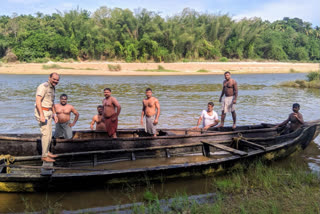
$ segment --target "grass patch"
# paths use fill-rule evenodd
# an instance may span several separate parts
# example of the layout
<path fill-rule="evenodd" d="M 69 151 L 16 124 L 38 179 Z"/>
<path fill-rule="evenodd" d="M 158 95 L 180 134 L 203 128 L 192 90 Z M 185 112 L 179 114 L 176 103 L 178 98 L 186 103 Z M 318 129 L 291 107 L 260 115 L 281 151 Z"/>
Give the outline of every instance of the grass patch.
<path fill-rule="evenodd" d="M 178 72 L 180 71 L 174 70 L 169 70 L 164 68 L 163 66 L 159 65 L 158 64 L 158 69 L 139 69 L 135 71 L 153 72 Z"/>
<path fill-rule="evenodd" d="M 218 60 L 221 62 L 228 62 L 228 58 L 224 57 L 222 57 Z"/>
<path fill-rule="evenodd" d="M 121 71 L 121 66 L 118 64 L 115 65 L 109 64 L 108 63 L 108 67 L 109 71 Z"/>
<path fill-rule="evenodd" d="M 280 82 L 280 86 L 288 87 L 305 88 L 313 88 L 320 89 L 320 81 L 319 76 L 320 78 L 320 73 L 318 72 L 309 72 L 306 77 L 307 77 L 307 80 L 301 80 L 289 81 L 281 83 Z"/>
<path fill-rule="evenodd" d="M 97 70 L 99 69 L 91 68 L 84 68 L 80 69 L 77 70 Z"/>
<path fill-rule="evenodd" d="M 73 69 L 75 68 L 67 67 L 63 67 L 57 64 L 53 64 L 49 65 L 43 65 L 42 68 L 46 70 L 51 69 Z"/>
<path fill-rule="evenodd" d="M 201 69 L 195 72 L 203 73 L 206 73 L 211 72 L 205 69 Z"/>

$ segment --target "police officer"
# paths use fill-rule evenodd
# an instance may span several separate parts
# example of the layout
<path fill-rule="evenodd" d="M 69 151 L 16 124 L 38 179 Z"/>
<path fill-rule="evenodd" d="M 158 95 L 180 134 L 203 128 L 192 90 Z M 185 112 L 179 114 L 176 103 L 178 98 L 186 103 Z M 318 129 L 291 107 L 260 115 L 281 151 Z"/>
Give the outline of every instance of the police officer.
<path fill-rule="evenodd" d="M 53 154 L 49 152 L 49 149 L 52 137 L 52 117 L 57 124 L 59 118 L 55 116 L 54 100 L 55 98 L 55 87 L 59 82 L 60 76 L 56 73 L 51 73 L 48 81 L 39 85 L 36 92 L 36 102 L 35 115 L 36 119 L 39 123 L 41 133 L 42 155 L 42 160 L 46 162 L 53 162 L 56 160 L 52 159 L 58 156 Z"/>

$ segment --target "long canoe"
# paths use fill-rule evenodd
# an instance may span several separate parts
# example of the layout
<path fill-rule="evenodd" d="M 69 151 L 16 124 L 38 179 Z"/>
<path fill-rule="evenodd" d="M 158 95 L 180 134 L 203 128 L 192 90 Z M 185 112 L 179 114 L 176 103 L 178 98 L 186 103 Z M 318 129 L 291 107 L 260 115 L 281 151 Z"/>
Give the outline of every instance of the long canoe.
<path fill-rule="evenodd" d="M 320 120 L 307 123 L 301 128 L 292 133 L 284 135 L 275 134 L 271 137 L 269 132 L 255 132 L 254 136 L 250 136 L 251 130 L 229 133 L 230 140 L 218 140 L 215 138 L 201 138 L 196 141 L 189 142 L 185 142 L 181 144 L 167 144 L 145 147 L 136 147 L 105 149 L 90 151 L 71 152 L 59 154 L 57 160 L 54 164 L 43 164 L 40 160 L 41 156 L 20 156 L 12 157 L 8 156 L 0 160 L 0 191 L 11 192 L 54 191 L 100 186 L 108 186 L 117 184 L 147 182 L 189 176 L 197 176 L 212 175 L 223 172 L 226 170 L 233 169 L 259 158 L 263 160 L 276 160 L 287 156 L 295 152 L 306 148 L 310 143 L 320 132 Z M 227 135 L 222 132 L 222 136 Z"/>
<path fill-rule="evenodd" d="M 275 135 L 279 132 L 272 125 L 266 124 L 259 125 L 254 125 L 240 126 L 235 130 L 230 129 L 232 127 L 214 128 L 207 131 L 201 130 L 179 129 L 159 129 L 157 137 L 148 136 L 143 129 L 121 129 L 117 131 L 118 138 L 114 139 L 108 137 L 106 133 L 102 131 L 74 131 L 72 139 L 53 139 L 53 142 L 51 146 L 51 151 L 56 154 L 62 153 L 91 151 L 115 149 L 144 148 L 148 147 L 176 145 L 188 144 L 198 142 L 202 140 L 219 141 L 229 141 L 240 133 L 245 137 L 252 137 L 261 136 L 270 137 Z M 40 134 L 0 134 L 0 154 L 9 154 L 15 156 L 33 156 L 41 154 L 41 145 Z"/>

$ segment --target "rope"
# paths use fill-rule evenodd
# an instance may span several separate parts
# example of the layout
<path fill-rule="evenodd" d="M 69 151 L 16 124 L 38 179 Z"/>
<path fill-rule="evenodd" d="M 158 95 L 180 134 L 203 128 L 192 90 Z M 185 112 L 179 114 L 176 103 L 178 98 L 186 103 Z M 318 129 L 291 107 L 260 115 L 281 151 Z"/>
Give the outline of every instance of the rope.
<path fill-rule="evenodd" d="M 233 137 L 232 139 L 234 144 L 235 142 L 236 146 L 236 149 L 238 149 L 240 140 L 247 140 L 247 138 L 243 137 L 242 133 L 238 133 L 238 137 Z"/>
<path fill-rule="evenodd" d="M 4 155 L 0 155 L 0 160 L 4 160 L 6 167 L 6 172 L 8 175 L 11 171 L 10 167 L 9 166 L 9 165 L 14 163 L 15 159 L 15 157 L 10 155 L 11 154 L 8 154 Z"/>

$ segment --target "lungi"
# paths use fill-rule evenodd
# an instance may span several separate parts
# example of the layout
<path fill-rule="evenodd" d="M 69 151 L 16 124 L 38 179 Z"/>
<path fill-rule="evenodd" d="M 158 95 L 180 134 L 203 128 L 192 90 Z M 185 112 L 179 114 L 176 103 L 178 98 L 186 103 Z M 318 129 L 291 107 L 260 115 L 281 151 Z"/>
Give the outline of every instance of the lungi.
<path fill-rule="evenodd" d="M 61 123 L 57 123 L 56 125 L 54 137 L 57 138 L 63 137 L 65 139 L 71 139 L 73 135 L 72 132 L 72 128 L 69 126 L 70 122 L 68 121 L 69 122 Z"/>
<path fill-rule="evenodd" d="M 230 112 L 234 112 L 235 110 L 235 104 L 233 104 L 233 101 L 234 97 L 232 96 L 228 96 L 230 97 L 224 97 L 222 103 L 222 111 L 224 111 L 224 113 Z"/>
<path fill-rule="evenodd" d="M 115 132 L 116 134 L 118 123 L 118 118 L 116 116 L 116 113 L 114 114 L 113 115 L 109 117 L 105 117 L 104 120 L 106 128 L 106 131 L 110 138 Z M 116 119 L 113 122 L 112 119 L 113 118 L 116 117 Z"/>
<path fill-rule="evenodd" d="M 145 130 L 148 134 L 152 134 L 152 135 L 156 134 L 156 125 L 153 124 L 154 121 L 156 117 L 156 115 L 155 115 L 148 117 L 149 116 L 145 116 L 146 120 L 146 123 Z"/>

